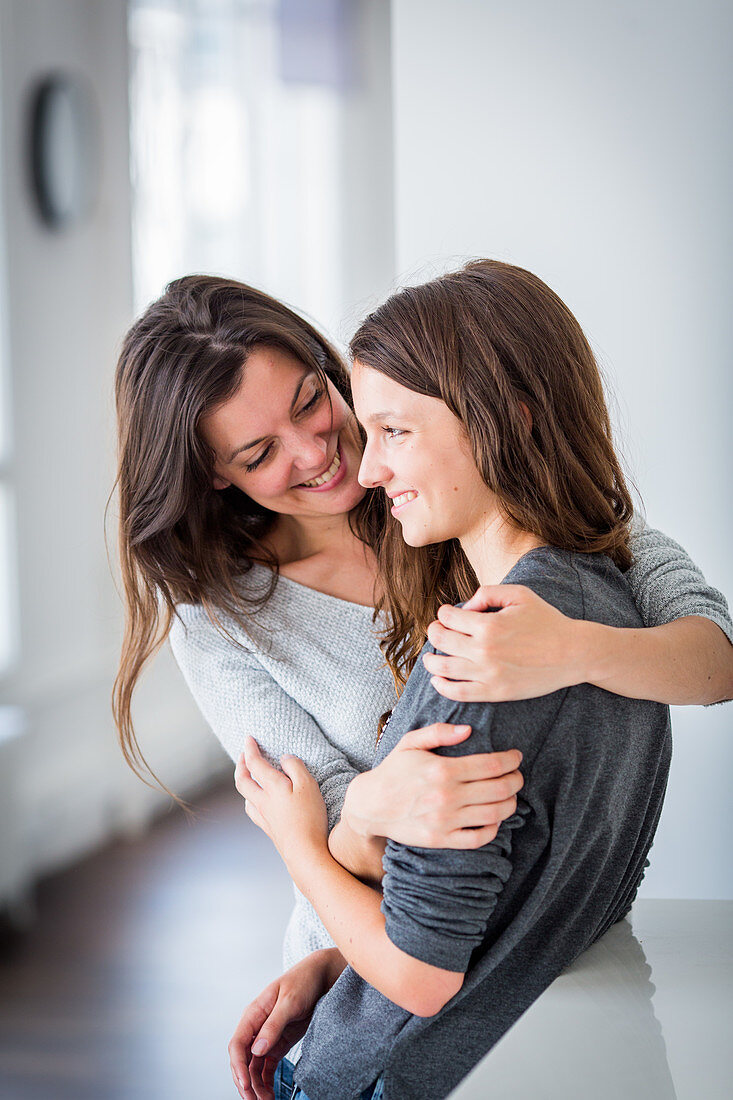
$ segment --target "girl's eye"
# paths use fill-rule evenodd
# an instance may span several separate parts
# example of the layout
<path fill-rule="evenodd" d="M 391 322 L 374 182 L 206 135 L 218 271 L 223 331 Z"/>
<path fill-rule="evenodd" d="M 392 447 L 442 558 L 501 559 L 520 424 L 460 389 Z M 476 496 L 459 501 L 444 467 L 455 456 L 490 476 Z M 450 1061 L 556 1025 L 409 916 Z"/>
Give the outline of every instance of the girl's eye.
<path fill-rule="evenodd" d="M 245 469 L 247 472 L 251 472 L 258 468 L 267 457 L 272 449 L 272 444 L 269 444 L 267 448 L 251 463 L 245 465 Z"/>
<path fill-rule="evenodd" d="M 405 430 L 383 426 L 382 430 L 390 439 L 394 439 L 406 434 Z"/>

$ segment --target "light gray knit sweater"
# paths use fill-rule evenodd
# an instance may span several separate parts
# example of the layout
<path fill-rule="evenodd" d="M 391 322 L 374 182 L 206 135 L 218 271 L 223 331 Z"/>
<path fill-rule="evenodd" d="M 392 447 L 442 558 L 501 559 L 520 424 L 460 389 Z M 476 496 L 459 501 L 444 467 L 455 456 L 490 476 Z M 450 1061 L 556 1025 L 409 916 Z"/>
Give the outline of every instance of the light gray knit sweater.
<path fill-rule="evenodd" d="M 246 734 L 251 734 L 274 763 L 286 752 L 300 756 L 318 781 L 328 809 L 330 826 L 337 822 L 348 784 L 355 775 L 371 766 L 379 717 L 396 703 L 392 677 L 384 665 L 372 622 L 372 609 L 328 596 L 280 576 L 270 601 L 249 620 L 247 633 L 234 621 L 223 617 L 223 623 L 238 645 L 222 635 L 212 624 L 200 606 L 180 604 L 170 637 L 173 652 L 202 714 L 234 761 L 240 756 Z M 626 576 L 645 626 L 659 625 L 687 615 L 702 615 L 714 621 L 733 642 L 733 627 L 723 595 L 711 587 L 681 546 L 660 532 L 643 527 L 635 532 L 631 543 L 635 561 Z M 284 963 L 287 968 L 312 951 L 333 944 L 310 903 L 296 890 L 296 902 L 285 936 Z M 272 576 L 264 566 L 255 565 L 242 582 L 250 595 L 264 592 Z"/>

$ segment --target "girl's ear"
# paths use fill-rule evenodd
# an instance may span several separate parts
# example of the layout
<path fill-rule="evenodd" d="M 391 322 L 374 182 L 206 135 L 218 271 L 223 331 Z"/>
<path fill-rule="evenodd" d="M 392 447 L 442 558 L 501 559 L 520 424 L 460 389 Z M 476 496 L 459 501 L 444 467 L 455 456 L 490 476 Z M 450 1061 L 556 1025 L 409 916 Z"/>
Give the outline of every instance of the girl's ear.
<path fill-rule="evenodd" d="M 528 428 L 531 433 L 533 424 L 533 419 L 530 411 L 527 405 L 523 402 L 519 402 L 519 406 Z"/>
<path fill-rule="evenodd" d="M 222 490 L 228 488 L 232 483 L 222 478 L 217 475 L 214 475 L 213 480 L 213 486 L 215 490 Z"/>

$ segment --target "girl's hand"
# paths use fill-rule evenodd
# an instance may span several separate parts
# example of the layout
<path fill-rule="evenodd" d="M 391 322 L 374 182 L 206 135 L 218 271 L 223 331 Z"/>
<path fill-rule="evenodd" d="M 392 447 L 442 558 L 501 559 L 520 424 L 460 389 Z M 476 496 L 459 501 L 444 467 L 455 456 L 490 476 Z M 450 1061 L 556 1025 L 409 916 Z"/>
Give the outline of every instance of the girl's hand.
<path fill-rule="evenodd" d="M 364 837 L 387 837 L 397 842 L 420 847 L 470 849 L 481 847 L 495 838 L 500 823 L 516 812 L 516 794 L 525 782 L 518 769 L 523 755 L 518 750 L 458 757 L 439 756 L 430 750 L 439 746 L 459 743 L 469 736 L 471 727 L 437 723 L 429 727 L 408 732 L 376 768 L 353 779 L 348 788 L 341 818 L 354 833 Z"/>
<path fill-rule="evenodd" d="M 438 619 L 428 627 L 428 639 L 441 654 L 427 654 L 422 658 L 426 668 L 432 675 L 432 684 L 441 695 L 454 700 L 497 702 L 532 698 L 587 681 L 580 623 L 567 617 L 528 588 L 520 585 L 482 586 L 461 609 L 445 605 L 438 610 Z M 486 608 L 499 608 L 494 613 L 486 613 Z"/>
<path fill-rule="evenodd" d="M 313 952 L 270 984 L 244 1011 L 228 1047 L 232 1076 L 242 1100 L 274 1100 L 272 1081 L 277 1063 L 305 1033 L 317 1002 L 331 987 L 345 965 L 343 957 L 336 948 Z"/>
<path fill-rule="evenodd" d="M 246 811 L 251 820 L 266 832 L 288 865 L 292 856 L 327 850 L 328 824 L 326 807 L 317 783 L 303 762 L 295 756 L 287 755 L 281 758 L 282 772 L 270 765 L 262 755 L 253 737 L 247 737 L 244 751 L 235 769 L 235 786 L 245 800 Z"/>

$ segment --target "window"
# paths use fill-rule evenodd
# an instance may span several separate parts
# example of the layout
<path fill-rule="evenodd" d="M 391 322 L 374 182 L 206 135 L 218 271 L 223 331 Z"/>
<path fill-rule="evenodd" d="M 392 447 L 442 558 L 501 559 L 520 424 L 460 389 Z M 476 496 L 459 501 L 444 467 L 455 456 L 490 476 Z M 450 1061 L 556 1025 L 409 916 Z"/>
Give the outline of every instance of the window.
<path fill-rule="evenodd" d="M 342 315 L 341 170 L 344 90 L 314 46 L 313 35 L 339 36 L 338 4 L 329 26 L 309 22 L 308 57 L 312 71 L 304 73 L 297 48 L 293 52 L 293 24 L 309 6 L 308 0 L 296 6 L 263 0 L 132 0 L 130 11 L 131 78 L 131 136 L 133 196 L 133 267 L 137 310 L 159 295 L 168 279 L 193 271 L 223 274 L 259 286 L 333 327 Z M 331 56 L 343 54 L 332 42 Z"/>

